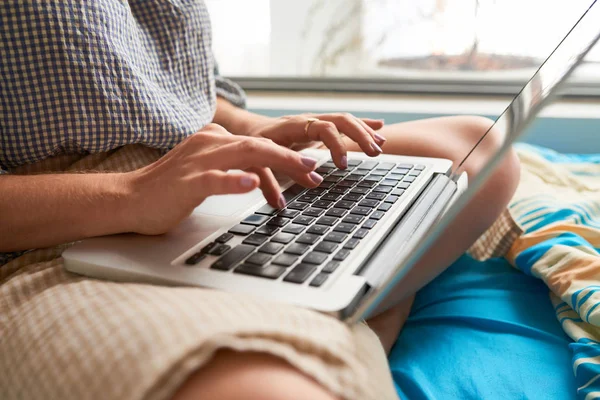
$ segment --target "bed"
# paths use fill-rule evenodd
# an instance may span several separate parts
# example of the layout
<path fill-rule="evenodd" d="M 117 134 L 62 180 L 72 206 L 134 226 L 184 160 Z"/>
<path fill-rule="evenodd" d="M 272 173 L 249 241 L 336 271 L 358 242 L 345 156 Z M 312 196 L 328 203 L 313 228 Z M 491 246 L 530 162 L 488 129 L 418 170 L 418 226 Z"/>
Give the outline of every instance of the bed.
<path fill-rule="evenodd" d="M 522 164 L 521 184 L 510 206 L 510 213 L 523 232 L 512 242 L 505 256 L 479 261 L 467 254 L 417 294 L 412 312 L 388 358 L 398 394 L 403 399 L 600 399 L 600 263 L 600 155 L 565 155 L 541 147 L 519 144 L 517 148 Z"/>

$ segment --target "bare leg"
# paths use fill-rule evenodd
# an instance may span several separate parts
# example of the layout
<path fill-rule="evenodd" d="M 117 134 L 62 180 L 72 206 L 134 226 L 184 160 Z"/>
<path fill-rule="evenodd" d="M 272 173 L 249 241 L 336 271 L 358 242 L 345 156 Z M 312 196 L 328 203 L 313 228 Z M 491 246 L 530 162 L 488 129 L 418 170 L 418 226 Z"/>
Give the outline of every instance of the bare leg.
<path fill-rule="evenodd" d="M 341 400 L 330 393 L 315 381 L 294 368 L 282 360 L 268 354 L 256 353 L 244 353 L 224 350 L 218 352 L 215 357 L 207 366 L 200 369 L 186 381 L 171 400 L 280 400 L 284 399 L 295 400 L 311 399 L 316 400 Z"/>
<path fill-rule="evenodd" d="M 519 178 L 519 163 L 515 153 L 511 152 L 505 158 L 476 196 L 460 214 L 427 254 L 417 264 L 397 286 L 387 304 L 400 304 L 376 318 L 376 324 L 370 323 L 382 341 L 385 348 L 391 349 L 390 336 L 394 341 L 401 327 L 395 321 L 399 315 L 407 315 L 407 303 L 400 303 L 403 299 L 407 299 L 460 257 L 495 220 L 506 207 L 516 189 Z M 414 121 L 386 126 L 380 132 L 388 140 L 383 147 L 385 153 L 446 158 L 459 163 L 477 141 L 491 125 L 492 121 L 479 117 L 459 116 Z M 465 168 L 471 180 L 475 177 L 504 141 L 499 131 L 492 131 L 467 161 Z M 353 144 L 348 143 L 349 150 L 358 150 Z"/>

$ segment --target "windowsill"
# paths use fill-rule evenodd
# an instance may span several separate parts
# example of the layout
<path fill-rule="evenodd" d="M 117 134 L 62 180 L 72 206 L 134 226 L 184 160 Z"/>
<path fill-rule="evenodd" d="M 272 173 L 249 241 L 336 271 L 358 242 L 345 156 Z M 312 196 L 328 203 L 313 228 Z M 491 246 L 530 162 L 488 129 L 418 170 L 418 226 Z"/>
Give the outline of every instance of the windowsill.
<path fill-rule="evenodd" d="M 317 93 L 305 92 L 283 93 L 279 91 L 270 92 L 266 91 L 248 91 L 248 108 L 255 110 L 276 110 L 280 111 L 293 110 L 308 110 L 317 112 L 332 111 L 391 113 L 407 114 L 456 115 L 472 114 L 481 115 L 499 115 L 510 103 L 513 97 L 451 96 L 375 94 L 357 93 Z M 587 99 L 583 100 L 573 99 L 566 99 L 550 105 L 543 110 L 540 116 L 545 118 L 590 119 L 600 119 L 600 100 Z"/>

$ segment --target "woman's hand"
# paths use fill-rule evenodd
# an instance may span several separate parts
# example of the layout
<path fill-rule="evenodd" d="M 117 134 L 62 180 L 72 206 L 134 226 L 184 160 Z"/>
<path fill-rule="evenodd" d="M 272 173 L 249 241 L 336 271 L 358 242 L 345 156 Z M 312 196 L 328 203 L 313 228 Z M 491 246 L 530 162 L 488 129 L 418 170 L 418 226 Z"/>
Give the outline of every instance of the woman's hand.
<path fill-rule="evenodd" d="M 340 168 L 345 169 L 347 165 L 347 151 L 343 139 L 342 134 L 355 141 L 367 155 L 374 156 L 381 154 L 385 138 L 375 131 L 383 127 L 383 121 L 356 117 L 347 113 L 337 113 L 333 114 L 306 114 L 276 118 L 265 118 L 257 119 L 249 128 L 247 135 L 254 137 L 260 137 L 269 139 L 282 146 L 289 147 L 299 144 L 303 144 L 316 141 L 321 141 L 330 149 L 333 161 Z"/>
<path fill-rule="evenodd" d="M 323 180 L 314 170 L 318 162 L 297 152 L 278 145 L 267 139 L 237 136 L 231 134 L 219 125 L 212 124 L 187 138 L 156 162 L 136 171 L 124 174 L 133 193 L 131 208 L 127 214 L 132 216 L 129 224 L 135 232 L 145 234 L 159 234 L 167 232 L 188 215 L 210 195 L 244 193 L 260 187 L 270 205 L 281 208 L 286 204 L 281 195 L 281 190 L 270 168 L 281 171 L 300 184 L 307 187 L 315 187 Z M 230 169 L 243 170 L 243 172 L 225 172 Z"/>

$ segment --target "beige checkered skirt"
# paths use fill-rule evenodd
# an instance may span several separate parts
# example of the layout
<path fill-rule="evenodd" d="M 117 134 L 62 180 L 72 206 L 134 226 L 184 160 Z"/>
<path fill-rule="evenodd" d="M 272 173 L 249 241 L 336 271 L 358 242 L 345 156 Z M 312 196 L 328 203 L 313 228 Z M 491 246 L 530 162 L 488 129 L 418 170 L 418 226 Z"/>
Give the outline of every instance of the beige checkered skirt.
<path fill-rule="evenodd" d="M 243 351 L 265 352 L 282 358 L 343 398 L 383 400 L 396 398 L 385 355 L 376 335 L 364 324 L 349 327 L 333 319 L 311 311 L 281 304 L 275 304 L 244 296 L 197 288 L 109 282 L 82 277 L 65 271 L 60 255 L 67 246 L 30 251 L 0 268 L 0 399 L 168 399 L 191 373 L 208 362 L 218 349 L 227 348 Z M 133 144 L 110 153 L 87 156 L 60 156 L 11 172 L 22 173 L 132 170 L 159 158 L 158 151 Z"/>

